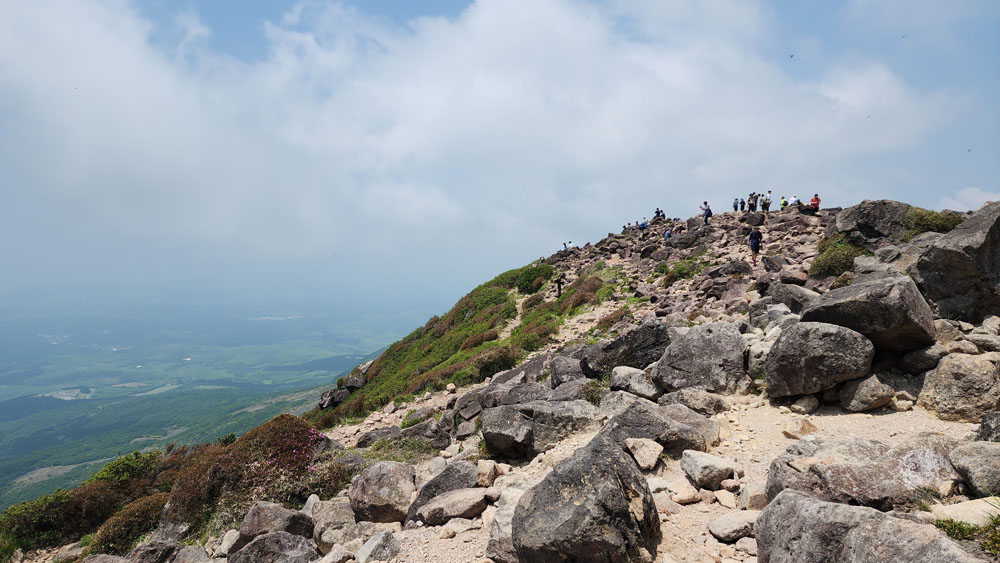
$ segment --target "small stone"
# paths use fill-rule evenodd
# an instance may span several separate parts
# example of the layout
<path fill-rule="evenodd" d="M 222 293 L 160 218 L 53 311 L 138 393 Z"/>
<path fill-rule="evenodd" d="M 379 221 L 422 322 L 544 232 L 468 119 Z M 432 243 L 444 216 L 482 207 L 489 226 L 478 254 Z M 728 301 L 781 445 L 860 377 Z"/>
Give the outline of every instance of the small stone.
<path fill-rule="evenodd" d="M 659 459 L 660 454 L 663 452 L 663 446 L 652 440 L 641 438 L 626 438 L 625 443 L 639 467 L 644 470 L 650 470 L 654 468 Z"/>
<path fill-rule="evenodd" d="M 390 414 L 394 413 L 397 409 L 397 407 L 394 401 L 390 401 L 383 409 L 384 414 Z"/>
<path fill-rule="evenodd" d="M 496 479 L 499 475 L 499 471 L 496 462 L 489 460 L 479 460 L 477 463 L 477 485 L 480 487 L 491 487 Z"/>
<path fill-rule="evenodd" d="M 714 537 L 723 542 L 730 543 L 734 542 L 743 537 L 753 537 L 754 533 L 754 525 L 760 512 L 755 510 L 748 510 L 728 513 L 718 517 L 710 522 L 708 526 L 710 531 Z"/>
<path fill-rule="evenodd" d="M 741 486 L 739 481 L 735 479 L 726 479 L 721 482 L 722 488 L 730 492 L 735 493 L 739 491 Z"/>
<path fill-rule="evenodd" d="M 647 484 L 651 492 L 655 493 L 663 491 L 670 491 L 670 483 L 665 479 L 658 477 L 648 477 L 647 480 Z"/>
<path fill-rule="evenodd" d="M 782 431 L 783 435 L 788 438 L 797 440 L 802 438 L 804 436 L 817 431 L 819 429 L 807 418 L 803 418 L 788 423 Z"/>
<path fill-rule="evenodd" d="M 450 383 L 446 385 L 446 389 L 445 389 L 447 394 L 454 394 L 456 391 L 456 387 L 454 383 Z"/>
<path fill-rule="evenodd" d="M 761 510 L 766 507 L 767 503 L 766 491 L 766 487 L 763 483 L 757 482 L 750 482 L 743 487 L 738 500 L 738 508 L 746 510 Z"/>
<path fill-rule="evenodd" d="M 439 536 L 440 539 L 450 539 L 455 537 L 456 533 L 453 529 L 447 528 L 443 528 Z"/>
<path fill-rule="evenodd" d="M 737 505 L 736 497 L 733 493 L 724 489 L 722 490 L 715 491 L 715 496 L 720 505 L 727 508 L 735 509 Z"/>
<path fill-rule="evenodd" d="M 757 556 L 757 543 L 755 539 L 749 537 L 745 537 L 740 539 L 736 542 L 735 547 L 737 550 L 742 551 L 752 556 Z"/>
<path fill-rule="evenodd" d="M 716 502 L 716 497 L 713 491 L 706 489 L 700 489 L 699 492 L 699 497 L 704 504 L 711 504 Z"/>
<path fill-rule="evenodd" d="M 681 505 L 670 499 L 670 495 L 664 492 L 653 493 L 654 503 L 660 513 L 675 514 L 679 513 L 681 509 Z"/>
<path fill-rule="evenodd" d="M 819 400 L 813 395 L 806 395 L 795 401 L 796 402 L 789 407 L 791 411 L 797 414 L 809 414 L 815 411 L 819 405 Z"/>

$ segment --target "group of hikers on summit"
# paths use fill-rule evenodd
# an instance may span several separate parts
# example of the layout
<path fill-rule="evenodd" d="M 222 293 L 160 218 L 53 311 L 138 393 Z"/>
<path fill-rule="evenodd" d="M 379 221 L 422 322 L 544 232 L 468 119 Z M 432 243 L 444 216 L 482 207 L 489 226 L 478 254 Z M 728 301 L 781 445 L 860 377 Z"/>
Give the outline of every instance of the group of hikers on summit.
<path fill-rule="evenodd" d="M 735 198 L 733 202 L 733 209 L 734 213 L 746 212 L 755 213 L 758 209 L 766 215 L 770 210 L 772 199 L 772 193 L 769 189 L 765 195 L 751 192 L 747 198 Z M 821 200 L 818 194 L 814 194 L 808 205 L 804 205 L 797 195 L 793 195 L 790 200 L 781 195 L 780 202 L 780 209 L 784 210 L 790 206 L 797 207 L 801 212 L 814 215 L 819 211 Z M 759 226 L 755 226 L 748 235 L 747 240 L 751 253 L 752 265 L 757 266 L 757 259 L 763 243 L 763 235 Z M 669 221 L 664 212 L 658 206 L 654 212 L 653 221 L 648 221 L 645 216 L 633 223 L 629 223 L 622 226 L 622 234 L 634 228 L 640 231 L 644 231 L 649 228 L 651 223 L 658 220 Z M 713 212 L 708 202 L 704 201 L 699 208 L 705 226 L 709 226 Z M 662 238 L 667 240 L 682 233 L 686 228 L 682 225 L 667 227 Z"/>

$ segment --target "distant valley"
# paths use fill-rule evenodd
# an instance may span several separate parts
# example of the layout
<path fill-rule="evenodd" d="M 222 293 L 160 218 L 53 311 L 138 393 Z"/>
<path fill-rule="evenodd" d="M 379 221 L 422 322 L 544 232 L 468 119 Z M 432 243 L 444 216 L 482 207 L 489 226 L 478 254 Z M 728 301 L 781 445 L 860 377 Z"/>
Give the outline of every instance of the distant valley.
<path fill-rule="evenodd" d="M 180 310 L 160 308 L 101 316 L 30 318 L 0 318 L 0 508 L 56 489 L 77 486 L 105 461 L 127 451 L 161 448 L 171 443 L 186 444 L 213 441 L 232 432 L 238 435 L 283 411 L 300 412 L 312 406 L 322 389 L 400 335 L 384 324 L 379 328 L 363 330 L 356 319 L 342 320 L 326 315 L 256 315 L 224 310 Z"/>

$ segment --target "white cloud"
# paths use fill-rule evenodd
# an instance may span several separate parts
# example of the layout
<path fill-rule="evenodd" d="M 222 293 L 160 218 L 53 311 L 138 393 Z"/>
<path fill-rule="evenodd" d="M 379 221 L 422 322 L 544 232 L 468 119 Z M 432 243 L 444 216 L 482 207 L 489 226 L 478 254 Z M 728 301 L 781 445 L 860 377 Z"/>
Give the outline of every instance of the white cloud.
<path fill-rule="evenodd" d="M 83 222 L 105 237 L 138 237 L 149 244 L 197 246 L 202 252 L 237 250 L 250 256 L 326 256 L 331 249 L 377 268 L 382 253 L 402 254 L 409 265 L 438 273 L 436 261 L 452 255 L 473 256 L 459 266 L 494 272 L 498 263 L 525 262 L 569 239 L 580 242 L 662 207 L 671 215 L 692 215 L 703 198 L 723 202 L 752 190 L 773 189 L 778 194 L 821 192 L 830 204 L 906 192 L 874 181 L 872 159 L 916 146 L 959 110 L 949 94 L 915 88 L 878 60 L 858 59 L 820 70 L 810 79 L 792 77 L 753 46 L 773 28 L 771 10 L 757 2 L 641 2 L 618 0 L 596 5 L 573 0 L 479 0 L 456 19 L 421 18 L 399 28 L 337 4 L 308 1 L 265 27 L 268 57 L 249 64 L 212 50 L 206 40 L 212 31 L 190 14 L 179 17 L 180 41 L 165 49 L 150 42 L 152 26 L 123 1 L 82 0 L 70 3 L 40 0 L 0 4 L 0 138 L 0 162 L 32 192 L 8 194 L 25 205 L 20 212 Z"/>
<path fill-rule="evenodd" d="M 979 210 L 985 203 L 993 201 L 1000 201 L 1000 193 L 987 191 L 977 187 L 967 187 L 959 190 L 951 195 L 942 197 L 938 203 L 938 209 L 949 209 L 957 211 Z"/>

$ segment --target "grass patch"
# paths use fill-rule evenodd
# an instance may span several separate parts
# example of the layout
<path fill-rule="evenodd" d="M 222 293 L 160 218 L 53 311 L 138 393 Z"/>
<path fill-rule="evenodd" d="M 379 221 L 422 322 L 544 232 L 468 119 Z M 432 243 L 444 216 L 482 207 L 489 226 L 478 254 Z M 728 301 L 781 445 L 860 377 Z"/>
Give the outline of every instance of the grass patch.
<path fill-rule="evenodd" d="M 987 524 L 981 526 L 964 523 L 949 519 L 939 519 L 934 522 L 935 526 L 951 538 L 957 540 L 977 540 L 982 549 L 991 555 L 1000 556 L 1000 516 L 995 515 L 990 518 Z"/>
<path fill-rule="evenodd" d="M 595 380 L 587 381 L 583 388 L 583 393 L 585 400 L 596 406 L 599 406 L 602 397 L 609 387 L 607 382 L 603 380 Z"/>
<path fill-rule="evenodd" d="M 373 463 L 381 461 L 394 461 L 408 463 L 414 463 L 431 458 L 437 451 L 429 445 L 426 441 L 406 438 L 392 439 L 385 438 L 374 441 L 369 447 L 358 449 L 356 452 L 368 461 Z"/>
<path fill-rule="evenodd" d="M 857 256 L 872 255 L 865 249 L 850 242 L 844 234 L 840 233 L 832 237 L 825 237 L 819 243 L 817 249 L 819 254 L 814 260 L 808 272 L 812 275 L 819 275 L 838 276 L 852 269 L 854 260 Z"/>
<path fill-rule="evenodd" d="M 905 215 L 903 221 L 904 230 L 903 240 L 908 241 L 923 233 L 930 232 L 946 233 L 958 226 L 965 219 L 962 215 L 953 211 L 938 212 L 913 206 Z"/>
<path fill-rule="evenodd" d="M 665 262 L 658 265 L 656 271 L 663 274 L 663 280 L 664 287 L 668 287 L 680 280 L 693 278 L 696 275 L 700 274 L 704 268 L 710 264 L 710 263 L 702 258 L 707 252 L 703 250 L 677 261 L 670 265 Z"/>

